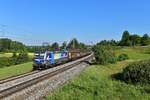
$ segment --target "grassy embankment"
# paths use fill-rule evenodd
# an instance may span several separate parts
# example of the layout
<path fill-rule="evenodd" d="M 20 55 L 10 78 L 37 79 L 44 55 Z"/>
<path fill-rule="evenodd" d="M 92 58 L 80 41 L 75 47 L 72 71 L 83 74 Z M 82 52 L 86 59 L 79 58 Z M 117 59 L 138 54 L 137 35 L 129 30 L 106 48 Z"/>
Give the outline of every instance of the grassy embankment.
<path fill-rule="evenodd" d="M 118 62 L 116 64 L 104 65 L 93 65 L 89 67 L 80 75 L 71 81 L 63 87 L 49 94 L 46 98 L 48 100 L 150 100 L 150 86 L 143 86 L 127 84 L 118 80 L 113 79 L 112 76 L 113 75 L 119 72 L 121 72 L 124 67 L 131 62 L 139 60 L 148 59 L 150 58 L 150 54 L 146 54 L 145 51 L 145 49 L 143 48 L 137 47 L 139 48 L 125 48 L 116 50 L 116 54 L 118 55 L 122 53 L 125 53 L 129 55 L 130 59 L 126 61 Z"/>
<path fill-rule="evenodd" d="M 32 71 L 32 62 L 30 62 L 26 63 L 17 65 L 10 66 L 8 67 L 0 68 L 0 79 L 4 79 L 10 77 L 11 77 L 22 74 Z"/>
<path fill-rule="evenodd" d="M 11 53 L 0 53 L 0 57 L 10 57 L 14 54 Z"/>
<path fill-rule="evenodd" d="M 32 62 L 29 62 L 27 63 L 16 65 L 11 66 L 7 67 L 0 68 L 0 80 L 3 79 L 10 77 L 11 77 L 22 74 L 32 71 Z M 12 53 L 2 53 L 4 54 L 0 54 L 0 57 L 11 57 L 12 55 Z M 29 57 L 33 58 L 31 57 L 33 57 L 33 53 L 28 53 Z"/>

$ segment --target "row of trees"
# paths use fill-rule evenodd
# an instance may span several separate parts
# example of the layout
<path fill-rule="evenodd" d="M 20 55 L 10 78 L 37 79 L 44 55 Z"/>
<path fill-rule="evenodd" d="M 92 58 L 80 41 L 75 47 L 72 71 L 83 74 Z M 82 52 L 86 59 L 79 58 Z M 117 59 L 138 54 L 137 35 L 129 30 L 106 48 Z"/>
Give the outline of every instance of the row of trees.
<path fill-rule="evenodd" d="M 106 45 L 117 46 L 119 42 L 114 40 L 103 40 L 98 43 L 96 44 L 99 45 Z"/>
<path fill-rule="evenodd" d="M 131 34 L 127 31 L 124 31 L 122 37 L 121 41 L 119 43 L 120 46 L 133 46 L 138 45 L 145 46 L 150 44 L 150 38 L 148 34 L 144 34 L 142 37 L 136 34 L 130 35 Z"/>
<path fill-rule="evenodd" d="M 105 45 L 120 46 L 146 46 L 150 44 L 150 38 L 148 34 L 144 34 L 142 37 L 136 34 L 133 34 L 133 35 L 128 32 L 129 31 L 124 31 L 122 37 L 120 41 L 110 40 L 103 40 L 96 44 L 101 45 Z"/>
<path fill-rule="evenodd" d="M 12 41 L 11 39 L 3 38 L 1 39 L 0 40 L 0 52 L 4 52 L 15 51 L 25 51 L 26 50 L 26 46 L 22 43 L 17 41 Z"/>
<path fill-rule="evenodd" d="M 43 51 L 46 50 L 54 51 L 58 50 L 67 49 L 77 49 L 86 50 L 87 49 L 87 45 L 83 44 L 85 43 L 77 42 L 79 41 L 75 38 L 73 39 L 68 43 L 67 42 L 63 42 L 62 45 L 59 45 L 59 43 L 55 42 L 51 45 L 49 43 L 45 42 L 44 42 L 42 46 L 28 46 L 27 49 L 29 52 L 33 52 L 39 50 Z"/>
<path fill-rule="evenodd" d="M 84 43 L 78 42 L 78 40 L 76 38 L 72 39 L 67 45 L 67 42 L 63 42 L 62 45 L 60 45 L 56 42 L 55 41 L 52 45 L 48 44 L 50 43 L 44 42 L 42 46 L 27 46 L 20 42 L 16 41 L 12 41 L 11 39 L 3 38 L 1 39 L 0 40 L 0 52 L 12 52 L 16 51 L 14 52 L 26 51 L 33 52 L 39 50 L 43 51 L 46 50 L 55 50 L 70 49 L 83 49 L 81 50 L 87 49 L 87 47 Z"/>

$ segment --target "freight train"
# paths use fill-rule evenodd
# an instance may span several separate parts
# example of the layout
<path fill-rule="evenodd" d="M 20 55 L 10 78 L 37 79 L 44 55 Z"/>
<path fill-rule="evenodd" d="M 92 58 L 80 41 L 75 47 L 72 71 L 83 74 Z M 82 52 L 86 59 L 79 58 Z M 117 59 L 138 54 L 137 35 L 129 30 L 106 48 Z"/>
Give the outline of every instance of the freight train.
<path fill-rule="evenodd" d="M 63 50 L 61 51 L 46 51 L 44 52 L 38 51 L 34 53 L 33 66 L 33 70 L 38 70 L 47 69 L 63 63 L 64 63 L 74 60 L 78 59 L 85 56 L 89 54 L 89 52 L 82 52 L 79 50 L 72 50 L 66 51 L 68 50 Z"/>

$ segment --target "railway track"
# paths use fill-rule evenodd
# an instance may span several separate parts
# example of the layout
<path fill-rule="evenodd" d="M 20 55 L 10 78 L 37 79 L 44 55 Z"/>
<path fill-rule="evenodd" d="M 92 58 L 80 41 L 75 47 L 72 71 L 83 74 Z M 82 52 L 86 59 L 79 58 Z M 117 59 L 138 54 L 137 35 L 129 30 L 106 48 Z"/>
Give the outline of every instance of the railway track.
<path fill-rule="evenodd" d="M 23 90 L 21 89 L 25 89 L 25 88 L 33 85 L 44 80 L 45 80 L 58 74 L 68 70 L 74 67 L 79 64 L 83 61 L 85 61 L 91 58 L 92 56 L 93 58 L 93 54 L 89 55 L 85 57 L 79 59 L 75 61 L 73 61 L 69 63 L 63 64 L 65 65 L 59 65 L 61 66 L 57 67 L 43 71 L 39 72 L 35 72 L 32 74 L 27 75 L 14 78 L 6 80 L 3 80 L 3 82 L 1 82 L 0 87 L 0 99 L 1 99 L 10 95 L 17 92 Z"/>
<path fill-rule="evenodd" d="M 4 79 L 0 80 L 0 84 L 2 84 L 10 81 L 24 77 L 30 75 L 40 72 L 38 71 L 34 71 L 27 73 L 13 77 L 11 77 Z"/>

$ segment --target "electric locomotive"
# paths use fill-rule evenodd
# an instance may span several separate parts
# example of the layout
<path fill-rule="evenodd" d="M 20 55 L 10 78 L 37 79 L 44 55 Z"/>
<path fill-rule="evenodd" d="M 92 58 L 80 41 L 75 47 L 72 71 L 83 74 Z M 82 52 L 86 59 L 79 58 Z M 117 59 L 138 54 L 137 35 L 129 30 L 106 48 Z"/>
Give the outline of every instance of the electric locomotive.
<path fill-rule="evenodd" d="M 61 51 L 46 51 L 44 52 L 38 51 L 34 53 L 33 66 L 33 70 L 38 70 L 50 68 L 56 65 L 61 64 L 61 63 L 69 60 L 69 52 L 67 50 L 63 50 Z"/>

